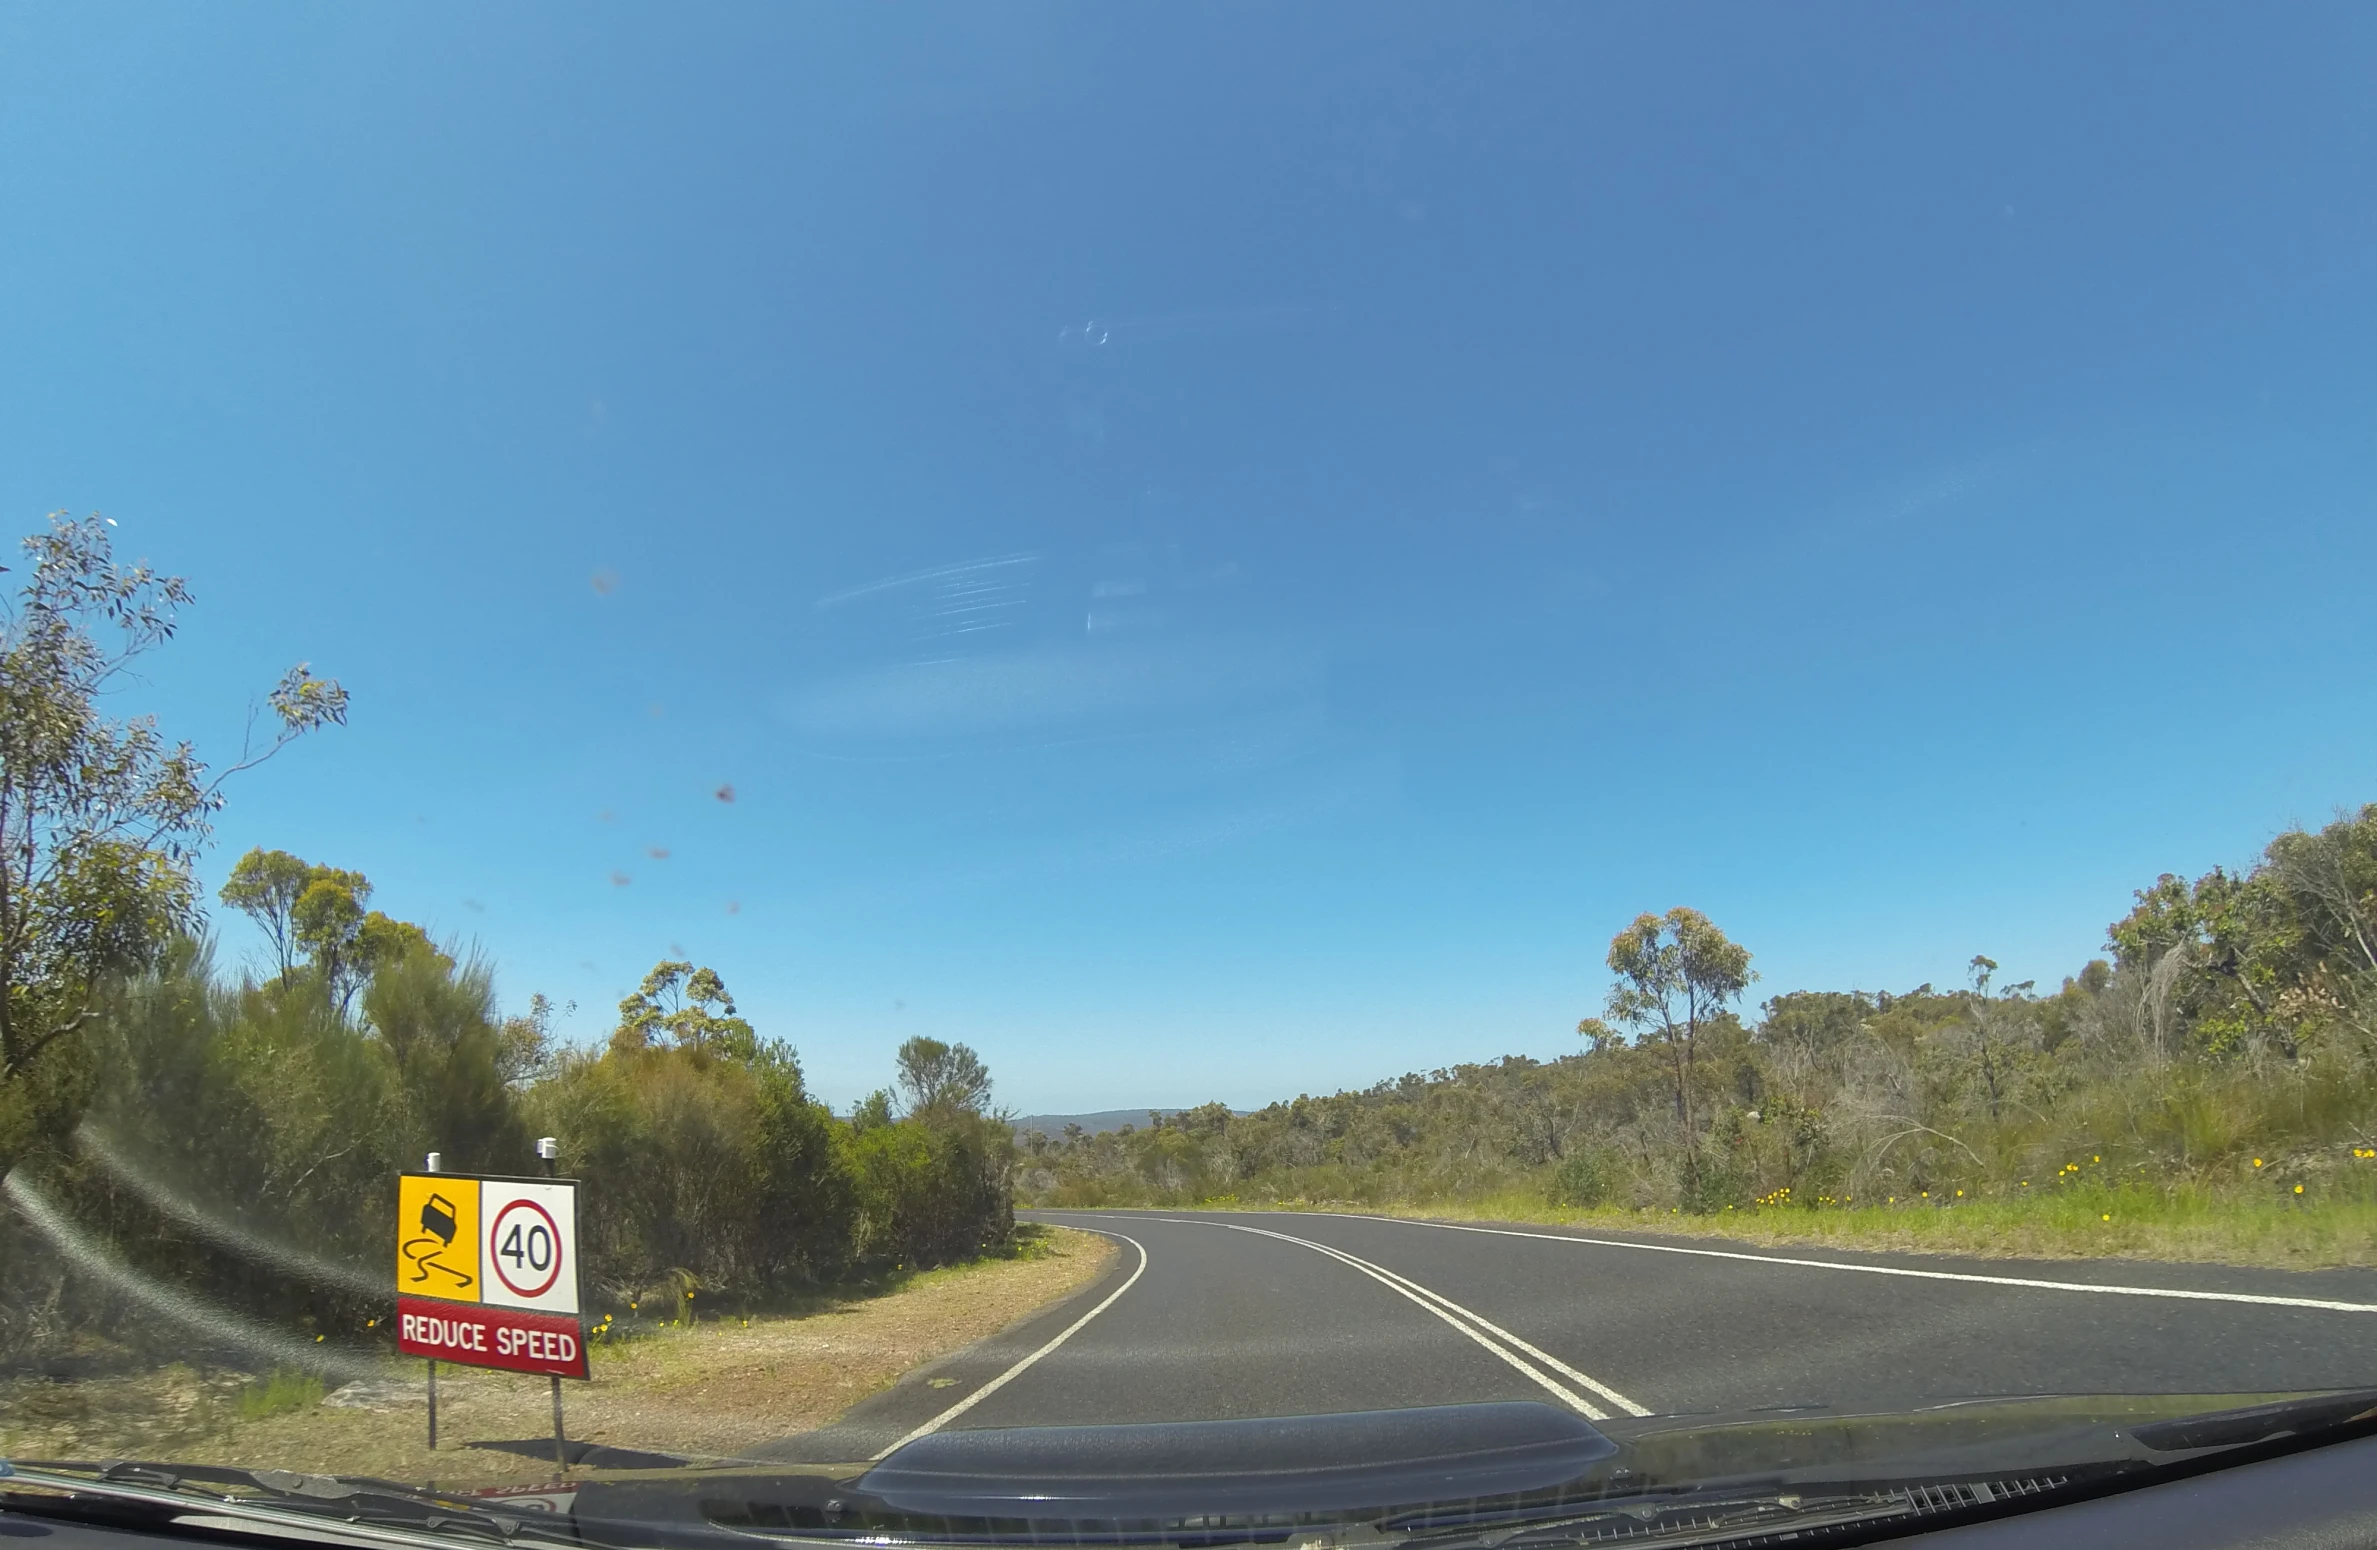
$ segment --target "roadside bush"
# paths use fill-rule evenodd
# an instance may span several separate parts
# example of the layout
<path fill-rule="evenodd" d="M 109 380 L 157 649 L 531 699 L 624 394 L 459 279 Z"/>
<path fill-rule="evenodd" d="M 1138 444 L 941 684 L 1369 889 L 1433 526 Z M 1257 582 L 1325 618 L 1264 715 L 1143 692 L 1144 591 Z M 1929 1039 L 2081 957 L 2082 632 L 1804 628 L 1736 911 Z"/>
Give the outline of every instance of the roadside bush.
<path fill-rule="evenodd" d="M 677 1272 L 704 1289 L 746 1300 L 840 1275 L 855 1251 L 850 1180 L 833 1138 L 840 1122 L 807 1095 L 796 1058 L 787 1047 L 769 1043 L 745 1059 L 700 1048 L 619 1048 L 562 1058 L 553 1074 L 528 1092 L 524 1105 L 559 1141 L 570 1171 L 581 1179 L 587 1275 L 612 1297 L 627 1298 Z"/>
<path fill-rule="evenodd" d="M 1554 1204 L 1583 1208 L 1598 1206 L 1609 1200 L 1612 1190 L 1611 1170 L 1604 1156 L 1594 1151 L 1581 1151 L 1562 1161 L 1553 1174 L 1549 1194 Z"/>
<path fill-rule="evenodd" d="M 856 1251 L 867 1260 L 919 1268 L 945 1264 L 986 1253 L 1006 1243 L 1013 1234 L 1012 1142 L 1006 1125 L 974 1116 L 954 1116 L 943 1122 L 909 1119 L 847 1133 L 844 1148 L 857 1189 Z"/>

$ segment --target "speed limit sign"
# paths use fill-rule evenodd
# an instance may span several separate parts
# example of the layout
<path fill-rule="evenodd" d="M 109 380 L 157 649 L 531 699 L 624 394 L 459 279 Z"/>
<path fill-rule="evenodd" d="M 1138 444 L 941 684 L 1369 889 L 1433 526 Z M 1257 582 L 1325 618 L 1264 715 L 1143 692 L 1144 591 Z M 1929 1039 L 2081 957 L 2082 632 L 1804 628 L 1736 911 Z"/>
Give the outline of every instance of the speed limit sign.
<path fill-rule="evenodd" d="M 482 1262 L 487 1272 L 485 1301 L 540 1311 L 574 1314 L 579 1311 L 574 1213 L 575 1189 L 572 1185 L 485 1180 L 481 1185 L 480 1219 L 486 1226 Z"/>

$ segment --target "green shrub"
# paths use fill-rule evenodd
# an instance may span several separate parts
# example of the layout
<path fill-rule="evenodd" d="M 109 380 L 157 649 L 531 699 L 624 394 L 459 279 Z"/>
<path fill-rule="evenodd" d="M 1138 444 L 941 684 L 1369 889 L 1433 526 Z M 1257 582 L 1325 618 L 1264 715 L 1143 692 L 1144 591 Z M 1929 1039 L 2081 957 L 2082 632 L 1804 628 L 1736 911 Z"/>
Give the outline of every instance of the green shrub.
<path fill-rule="evenodd" d="M 1605 1158 L 1596 1151 L 1581 1151 L 1566 1158 L 1553 1173 L 1550 1189 L 1551 1200 L 1556 1204 L 1577 1207 L 1595 1207 L 1608 1201 L 1612 1186 L 1611 1171 Z"/>
<path fill-rule="evenodd" d="M 843 1149 L 854 1185 L 857 1204 L 855 1251 L 860 1260 L 915 1269 L 947 1264 L 1003 1248 L 1013 1235 L 1012 1142 L 1007 1126 L 961 1113 L 930 1122 L 912 1119 L 842 1131 Z"/>

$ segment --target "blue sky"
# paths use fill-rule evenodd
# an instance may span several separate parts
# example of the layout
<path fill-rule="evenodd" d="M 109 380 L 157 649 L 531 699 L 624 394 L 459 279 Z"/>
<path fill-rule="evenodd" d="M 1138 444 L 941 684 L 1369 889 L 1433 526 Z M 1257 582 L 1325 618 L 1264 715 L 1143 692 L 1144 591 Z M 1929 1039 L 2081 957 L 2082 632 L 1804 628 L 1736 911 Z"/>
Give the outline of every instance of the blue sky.
<path fill-rule="evenodd" d="M 707 961 L 837 1104 L 879 1084 L 908 1033 L 971 1041 L 1026 1112 L 1285 1096 L 1503 1052 L 1561 1053 L 1603 990 L 1602 947 L 1636 911 L 1693 903 L 1755 952 L 1760 991 L 1954 981 L 1975 951 L 2052 984 L 2156 873 L 2245 860 L 2279 827 L 2377 796 L 2374 660 L 2377 14 L 2363 8 L 1362 5 L 8 8 L 0 32 L 0 507 L 21 532 L 58 507 L 116 517 L 122 546 L 192 578 L 200 606 L 126 703 L 224 757 L 250 700 L 299 658 L 350 685 L 354 721 L 239 782 L 208 880 L 254 843 L 365 870 L 383 907 L 486 950 L 512 1003 L 545 990 L 586 1039 L 655 958 Z"/>

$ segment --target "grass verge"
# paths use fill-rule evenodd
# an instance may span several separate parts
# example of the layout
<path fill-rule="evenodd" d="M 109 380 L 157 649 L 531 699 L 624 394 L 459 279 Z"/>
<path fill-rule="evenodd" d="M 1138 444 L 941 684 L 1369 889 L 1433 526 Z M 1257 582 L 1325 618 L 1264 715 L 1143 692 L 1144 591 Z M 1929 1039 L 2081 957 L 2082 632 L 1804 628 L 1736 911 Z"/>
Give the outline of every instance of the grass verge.
<path fill-rule="evenodd" d="M 917 1366 L 990 1334 L 1085 1285 L 1103 1270 L 1115 1251 L 1110 1240 L 1064 1228 L 1037 1228 L 1015 1256 L 904 1276 L 882 1291 L 818 1301 L 794 1314 L 703 1319 L 593 1348 L 591 1382 L 564 1384 L 569 1437 L 605 1445 L 715 1458 L 821 1425 Z M 374 1476 L 449 1487 L 537 1482 L 554 1475 L 552 1460 L 465 1447 L 468 1442 L 551 1438 L 550 1391 L 545 1378 L 444 1366 L 439 1373 L 440 1448 L 427 1450 L 424 1369 L 419 1361 L 390 1361 L 384 1371 L 324 1393 L 319 1377 L 286 1370 L 260 1374 L 185 1366 L 77 1380 L 21 1380 L 0 1391 L 0 1457 L 78 1459 L 130 1457 Z"/>
<path fill-rule="evenodd" d="M 1307 1201 L 1205 1201 L 1205 1209 L 1343 1210 L 1390 1216 L 1523 1223 L 1738 1240 L 1770 1246 L 1813 1245 L 1862 1250 L 1998 1258 L 2196 1262 L 2296 1270 L 2377 1267 L 2377 1201 L 2348 1197 L 2296 1201 L 2241 1198 L 2195 1189 L 2071 1188 L 2028 1199 L 1977 1199 L 1874 1205 L 1731 1208 L 1704 1215 L 1617 1208 L 1566 1208 L 1518 1193 L 1465 1200 L 1383 1204 Z"/>

